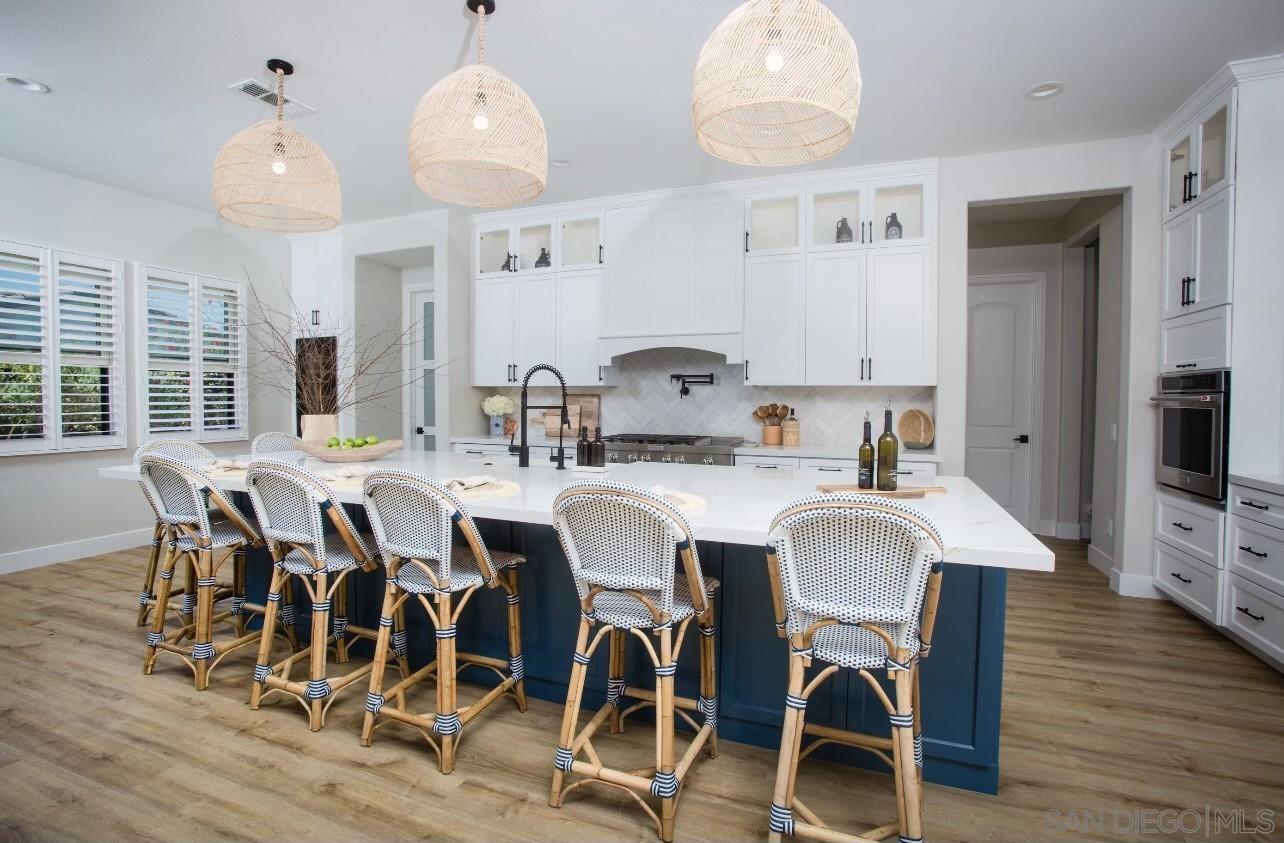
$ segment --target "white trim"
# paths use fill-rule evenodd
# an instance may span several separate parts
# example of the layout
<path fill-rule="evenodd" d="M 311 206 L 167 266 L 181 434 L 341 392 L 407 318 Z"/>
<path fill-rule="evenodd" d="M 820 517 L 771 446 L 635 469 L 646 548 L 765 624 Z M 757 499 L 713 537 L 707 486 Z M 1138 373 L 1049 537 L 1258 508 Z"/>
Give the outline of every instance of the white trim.
<path fill-rule="evenodd" d="M 151 543 L 152 528 L 140 528 L 132 530 L 0 554 L 0 574 L 4 574 L 137 547 Z"/>
<path fill-rule="evenodd" d="M 1073 540 L 1079 540 L 1082 536 L 1082 525 L 1077 522 L 1056 522 L 1055 527 L 1055 536 L 1060 539 Z"/>
<path fill-rule="evenodd" d="M 419 435 L 413 432 L 417 410 L 414 399 L 416 391 L 413 381 L 417 375 L 411 372 L 416 369 L 415 350 L 419 340 L 418 336 L 410 333 L 412 319 L 418 315 L 412 310 L 415 293 L 432 292 L 434 307 L 434 342 L 439 350 L 442 346 L 447 314 L 441 306 L 444 285 L 437 285 L 435 258 L 434 254 L 433 281 L 408 283 L 403 281 L 401 285 L 402 305 L 402 335 L 410 337 L 410 342 L 403 343 L 402 354 L 402 369 L 408 379 L 402 390 L 403 442 L 410 443 Z M 441 422 L 449 417 L 449 382 L 443 383 L 438 378 L 434 394 L 437 422 L 432 433 L 437 443 L 437 450 L 444 450 L 443 443 L 448 442 L 448 436 L 443 436 L 445 429 Z M 440 360 L 435 358 L 434 363 L 441 372 Z"/>
<path fill-rule="evenodd" d="M 1035 528 L 1031 531 L 1039 536 L 1056 537 L 1057 533 L 1057 522 L 1053 519 L 1039 519 L 1035 524 Z"/>
<path fill-rule="evenodd" d="M 1089 543 L 1087 554 L 1087 560 L 1091 565 L 1103 574 L 1109 577 L 1115 568 L 1114 561 L 1111 557 L 1095 545 Z"/>
<path fill-rule="evenodd" d="M 1110 585 L 1111 589 L 1122 596 L 1135 598 L 1156 599 L 1166 599 L 1164 595 L 1154 586 L 1152 574 L 1125 574 L 1113 568 L 1110 572 Z"/>
<path fill-rule="evenodd" d="M 1035 289 L 1032 361 L 1033 369 L 1031 426 L 1029 495 L 1030 500 L 1026 528 L 1037 524 L 1041 507 L 1039 479 L 1042 473 L 1042 452 L 1044 389 L 1044 356 L 1045 296 L 1047 272 L 1018 272 L 967 276 L 967 287 L 997 284 L 1015 284 L 1032 283 Z M 1062 536 L 1054 531 L 1048 535 Z M 1079 538 L 1077 532 L 1072 538 Z M 966 434 L 964 448 L 966 454 Z"/>

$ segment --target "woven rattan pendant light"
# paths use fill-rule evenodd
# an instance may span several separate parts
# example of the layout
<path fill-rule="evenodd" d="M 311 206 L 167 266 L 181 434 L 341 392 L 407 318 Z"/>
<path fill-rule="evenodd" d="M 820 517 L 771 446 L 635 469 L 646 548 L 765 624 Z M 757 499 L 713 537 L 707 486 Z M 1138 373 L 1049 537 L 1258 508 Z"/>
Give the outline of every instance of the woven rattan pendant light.
<path fill-rule="evenodd" d="M 307 232 L 331 229 L 340 223 L 341 197 L 338 176 L 333 164 L 319 147 L 284 121 L 284 77 L 293 73 L 292 64 L 279 59 L 271 59 L 266 66 L 276 75 L 276 119 L 262 121 L 233 136 L 219 151 L 213 165 L 213 199 L 220 215 L 227 220 L 250 228 L 282 232 Z"/>
<path fill-rule="evenodd" d="M 525 92 L 505 76 L 485 64 L 485 29 L 487 16 L 495 12 L 494 0 L 468 0 L 467 7 L 477 14 L 477 63 L 463 67 L 442 79 L 425 94 L 414 111 L 409 136 L 409 162 L 414 180 L 427 195 L 445 202 L 474 207 L 499 208 L 521 204 L 541 195 L 547 180 L 547 142 L 543 119 Z"/>
<path fill-rule="evenodd" d="M 846 29 L 830 10 L 817 0 L 748 0 L 726 17 L 703 45 L 694 72 L 692 113 L 698 144 L 710 154 L 733 163 L 761 166 L 793 165 L 826 158 L 840 151 L 851 139 L 860 103 L 861 81 L 855 44 Z"/>

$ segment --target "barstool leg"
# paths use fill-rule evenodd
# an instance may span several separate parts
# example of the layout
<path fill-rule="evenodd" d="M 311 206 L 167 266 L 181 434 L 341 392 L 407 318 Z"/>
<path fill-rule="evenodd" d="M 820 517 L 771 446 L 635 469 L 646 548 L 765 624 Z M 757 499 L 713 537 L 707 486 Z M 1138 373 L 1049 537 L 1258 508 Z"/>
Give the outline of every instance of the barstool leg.
<path fill-rule="evenodd" d="M 195 554 L 196 585 L 197 605 L 196 609 L 192 657 L 195 670 L 195 690 L 205 690 L 208 685 L 209 666 L 213 656 L 212 633 L 212 621 L 216 581 L 212 568 L 212 552 L 207 549 L 200 549 Z"/>
<path fill-rule="evenodd" d="M 235 551 L 233 558 L 233 619 L 236 633 L 238 637 L 244 636 L 248 631 L 246 615 L 243 608 L 246 597 L 246 573 L 248 548 Z"/>
<path fill-rule="evenodd" d="M 326 676 L 328 657 L 327 643 L 330 636 L 330 601 L 328 597 L 328 575 L 324 570 L 312 575 L 315 598 L 312 607 L 310 645 L 310 670 L 307 694 L 309 700 L 310 726 L 311 731 L 319 731 L 323 726 L 325 701 L 330 692 Z"/>
<path fill-rule="evenodd" d="M 713 609 L 710 605 L 706 622 L 699 625 L 698 630 L 700 635 L 701 687 L 702 702 L 709 707 L 705 713 L 706 721 L 712 720 L 713 727 L 706 743 L 706 749 L 710 757 L 717 757 L 718 753 L 716 722 L 716 664 Z"/>
<path fill-rule="evenodd" d="M 194 623 L 194 612 L 197 600 L 195 581 L 197 577 L 196 567 L 189 555 L 184 560 L 185 579 L 183 596 L 180 608 L 180 615 L 182 626 L 191 627 Z M 180 640 L 190 634 L 190 630 L 180 636 Z"/>
<path fill-rule="evenodd" d="M 394 614 L 393 639 L 393 650 L 398 662 L 402 677 L 407 678 L 410 674 L 408 658 L 408 638 L 405 609 L 405 601 L 396 607 Z"/>
<path fill-rule="evenodd" d="M 149 553 L 147 570 L 139 597 L 139 604 L 137 620 L 137 626 L 141 627 L 147 625 L 150 607 L 150 601 L 155 597 L 155 583 L 161 554 L 160 550 L 162 541 L 167 533 L 163 522 L 157 521 L 154 527 L 151 547 Z"/>
<path fill-rule="evenodd" d="M 659 732 L 658 741 L 657 774 L 653 790 L 660 789 L 658 785 L 664 777 L 672 780 L 674 772 L 674 675 L 666 669 L 658 678 L 657 687 L 656 727 Z M 673 782 L 671 792 L 658 794 L 661 800 L 661 818 L 660 839 L 666 843 L 672 843 L 677 795 L 677 783 Z M 672 649 L 672 628 L 660 629 L 660 666 L 667 667 L 675 664 Z"/>
<path fill-rule="evenodd" d="M 281 600 L 279 617 L 285 631 L 292 653 L 297 653 L 300 649 L 297 628 L 297 607 L 294 600 L 294 589 L 292 575 L 282 573 Z M 265 620 L 265 628 L 269 628 Z"/>
<path fill-rule="evenodd" d="M 348 643 L 346 633 L 346 628 L 348 613 L 348 589 L 353 581 L 351 577 L 345 577 L 343 581 L 335 591 L 333 603 L 332 637 L 334 642 L 336 664 L 343 664 L 348 662 Z"/>
<path fill-rule="evenodd" d="M 769 842 L 779 843 L 783 834 L 793 834 L 792 806 L 800 748 L 804 730 L 806 701 L 802 696 L 806 665 L 804 657 L 791 652 L 789 659 L 788 689 L 775 786 L 770 812 L 769 829 Z"/>
<path fill-rule="evenodd" d="M 614 627 L 609 633 L 608 648 L 608 701 L 613 707 L 610 717 L 610 733 L 618 734 L 623 732 L 623 721 L 620 708 L 620 699 L 624 683 L 626 633 Z"/>
<path fill-rule="evenodd" d="M 440 750 L 439 769 L 444 775 L 453 772 L 456 737 L 459 728 L 456 707 L 456 684 L 455 631 L 452 622 L 452 601 L 450 593 L 438 593 L 436 597 L 437 711 L 433 729 L 438 733 Z"/>
<path fill-rule="evenodd" d="M 570 771 L 573 758 L 570 747 L 575 734 L 580 708 L 580 704 L 588 666 L 587 659 L 584 654 L 586 649 L 589 630 L 589 621 L 582 616 L 575 651 L 576 658 L 572 666 L 558 747 L 555 759 L 555 767 L 551 787 L 549 804 L 553 807 L 560 807 L 562 783 L 565 773 Z"/>
<path fill-rule="evenodd" d="M 289 574 L 274 565 L 270 582 L 262 624 L 263 633 L 260 637 L 259 650 L 255 667 L 251 692 L 250 709 L 259 710 L 267 676 L 271 674 L 271 652 L 275 637 L 273 633 L 279 612 L 283 584 L 288 587 Z"/>
<path fill-rule="evenodd" d="M 914 760 L 917 778 L 920 786 L 920 793 L 923 780 L 923 754 L 921 709 L 920 694 L 920 673 L 916 662 L 912 671 L 913 680 L 912 684 L 913 688 L 912 700 L 914 720 Z"/>
<path fill-rule="evenodd" d="M 520 607 L 520 598 L 517 569 L 513 567 L 504 574 L 507 594 L 507 610 L 510 671 L 516 680 L 514 690 L 519 712 L 527 712 L 527 701 L 524 683 L 524 662 L 522 650 Z"/>
<path fill-rule="evenodd" d="M 148 642 L 144 666 L 145 676 L 152 673 L 157 655 L 157 646 L 164 638 L 164 630 L 171 585 L 178 557 L 177 549 L 171 544 L 167 544 L 164 553 L 164 560 L 159 575 L 160 582 L 156 594 L 155 610 L 152 614 L 151 625 L 147 637 Z"/>
<path fill-rule="evenodd" d="M 392 628 L 397 587 L 389 581 L 385 589 L 385 595 L 382 607 L 371 672 L 371 676 L 361 739 L 361 745 L 368 747 L 372 742 L 376 716 L 383 703 L 382 688 Z"/>
<path fill-rule="evenodd" d="M 913 679 L 910 671 L 899 670 L 895 672 L 894 685 L 898 718 L 909 718 L 911 724 L 893 727 L 893 735 L 897 743 L 898 753 L 896 774 L 903 784 L 905 812 L 903 836 L 909 840 L 922 840 L 921 807 L 921 788 L 914 759 L 913 740 Z"/>

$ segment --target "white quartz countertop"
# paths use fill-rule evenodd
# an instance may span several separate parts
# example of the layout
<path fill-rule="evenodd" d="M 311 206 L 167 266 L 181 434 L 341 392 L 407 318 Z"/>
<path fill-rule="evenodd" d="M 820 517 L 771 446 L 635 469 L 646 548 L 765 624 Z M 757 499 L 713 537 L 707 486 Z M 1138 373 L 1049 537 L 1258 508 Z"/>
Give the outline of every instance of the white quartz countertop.
<path fill-rule="evenodd" d="M 1284 496 L 1284 475 L 1278 474 L 1229 474 L 1229 482 L 1234 485 L 1239 485 Z"/>
<path fill-rule="evenodd" d="M 770 456 L 813 459 L 843 459 L 856 460 L 860 441 L 853 440 L 845 443 L 809 444 L 792 447 L 765 445 L 754 442 L 747 442 L 733 449 L 734 455 L 753 456 Z M 929 462 L 940 463 L 944 458 L 933 449 L 918 450 L 901 447 L 898 458 L 902 462 Z M 509 445 L 508 437 L 481 436 L 457 436 L 450 439 L 451 444 Z M 542 434 L 536 435 L 528 433 L 528 445 L 535 447 L 557 447 L 557 438 L 544 438 Z M 575 440 L 569 437 L 565 441 L 566 447 L 574 447 Z"/>
<path fill-rule="evenodd" d="M 606 474 L 591 476 L 678 492 L 704 500 L 704 507 L 687 515 L 698 540 L 759 546 L 765 542 L 772 517 L 792 501 L 816 493 L 816 486 L 833 478 L 815 469 L 788 469 L 766 472 L 744 467 L 635 464 L 611 466 Z M 952 563 L 1040 571 L 1053 571 L 1054 555 L 971 480 L 963 477 L 937 477 L 931 484 L 945 488 L 947 493 L 906 501 L 936 525 L 946 546 L 945 560 Z M 371 465 L 406 468 L 439 480 L 486 474 L 518 484 L 519 490 L 506 497 L 481 497 L 465 501 L 475 517 L 551 525 L 553 499 L 566 485 L 589 477 L 544 464 L 518 469 L 515 456 L 501 455 L 482 456 L 443 452 L 400 451 Z M 331 483 L 339 502 L 361 504 L 360 479 L 349 479 Z M 99 468 L 98 472 L 103 478 L 137 481 L 138 475 L 132 464 Z M 244 471 L 213 474 L 220 486 L 231 491 L 245 491 Z M 341 467 L 308 458 L 307 466 L 322 472 Z"/>

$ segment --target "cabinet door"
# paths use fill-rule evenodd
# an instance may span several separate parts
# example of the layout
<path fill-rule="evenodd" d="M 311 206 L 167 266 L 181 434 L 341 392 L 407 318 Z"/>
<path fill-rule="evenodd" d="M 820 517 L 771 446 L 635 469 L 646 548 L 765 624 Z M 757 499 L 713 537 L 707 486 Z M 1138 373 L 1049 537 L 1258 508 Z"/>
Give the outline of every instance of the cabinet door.
<path fill-rule="evenodd" d="M 802 236 L 803 200 L 802 194 L 795 192 L 759 194 L 746 197 L 743 251 L 752 256 L 762 256 L 776 254 L 793 254 L 801 251 L 803 242 Z"/>
<path fill-rule="evenodd" d="M 866 224 L 865 239 L 871 247 L 916 245 L 932 241 L 935 236 L 932 215 L 926 211 L 935 207 L 935 197 L 931 195 L 932 181 L 921 178 L 880 180 L 867 184 L 862 194 L 867 208 L 865 215 Z"/>
<path fill-rule="evenodd" d="M 1195 172 L 1195 156 L 1194 127 L 1191 123 L 1169 141 L 1166 147 L 1165 172 L 1165 219 L 1169 219 L 1182 211 L 1190 200 L 1190 181 L 1188 177 Z"/>
<path fill-rule="evenodd" d="M 1233 100 L 1236 92 L 1232 87 L 1203 109 L 1196 119 L 1196 135 L 1198 139 L 1197 158 L 1197 176 L 1191 190 L 1194 198 L 1209 194 L 1234 180 L 1234 139 Z"/>
<path fill-rule="evenodd" d="M 1163 232 L 1163 287 L 1162 294 L 1163 318 L 1167 319 L 1185 312 L 1189 284 L 1188 279 L 1195 275 L 1195 218 L 1191 215 L 1184 215 L 1165 224 Z"/>
<path fill-rule="evenodd" d="M 863 251 L 822 253 L 809 256 L 805 286 L 806 317 L 805 356 L 806 382 L 810 385 L 852 385 L 866 382 L 865 279 L 866 255 Z"/>
<path fill-rule="evenodd" d="M 547 274 L 554 272 L 555 264 L 553 252 L 555 251 L 554 232 L 554 224 L 550 221 L 540 221 L 518 225 L 515 230 L 513 250 L 516 256 L 516 271 L 523 274 Z"/>
<path fill-rule="evenodd" d="M 511 271 L 515 262 L 512 225 L 491 223 L 478 226 L 474 229 L 473 268 L 474 277 L 491 277 L 500 276 Z"/>
<path fill-rule="evenodd" d="M 589 214 L 559 217 L 558 222 L 557 258 L 560 269 L 583 269 L 596 268 L 604 262 L 604 242 L 602 236 L 602 218 L 600 214 Z"/>
<path fill-rule="evenodd" d="M 531 366 L 541 363 L 555 365 L 556 349 L 556 321 L 557 317 L 556 278 L 551 276 L 543 276 L 516 281 L 516 350 L 515 361 L 517 365 L 516 377 L 519 381 Z"/>
<path fill-rule="evenodd" d="M 935 383 L 935 309 L 930 283 L 928 247 L 909 247 L 869 251 L 866 274 L 866 330 L 867 340 L 866 383 L 897 385 L 926 385 Z"/>
<path fill-rule="evenodd" d="M 513 382 L 514 348 L 516 281 L 510 277 L 474 281 L 472 349 L 474 386 L 498 386 L 509 385 Z"/>
<path fill-rule="evenodd" d="M 1187 310 L 1196 310 L 1231 303 L 1232 235 L 1232 212 L 1235 188 L 1229 187 L 1206 198 L 1194 208 L 1195 225 L 1195 266 Z"/>
<path fill-rule="evenodd" d="M 782 385 L 804 383 L 804 357 L 803 338 L 804 298 L 801 255 L 747 259 L 745 263 L 744 320 L 744 375 L 746 384 Z"/>
<path fill-rule="evenodd" d="M 559 274 L 557 280 L 557 312 L 558 326 L 556 358 L 558 368 L 563 372 L 568 384 L 576 386 L 597 385 L 601 382 L 601 368 L 598 363 L 598 339 L 602 272 L 591 270 Z"/>
<path fill-rule="evenodd" d="M 1223 306 L 1183 315 L 1161 322 L 1161 372 L 1180 372 L 1185 370 L 1230 367 L 1230 306 Z"/>
<path fill-rule="evenodd" d="M 647 333 L 646 319 L 650 311 L 648 291 L 652 272 L 651 260 L 652 216 L 650 206 L 610 209 L 604 215 L 605 239 L 611 250 L 610 262 L 604 265 L 602 323 L 601 330 L 602 336 L 634 336 Z"/>
<path fill-rule="evenodd" d="M 696 243 L 694 272 L 689 290 L 684 291 L 685 311 L 681 313 L 681 333 L 739 333 L 742 329 L 742 286 L 744 258 L 741 242 L 741 224 L 742 206 L 739 198 L 729 199 L 723 198 L 700 203 L 696 210 Z"/>

